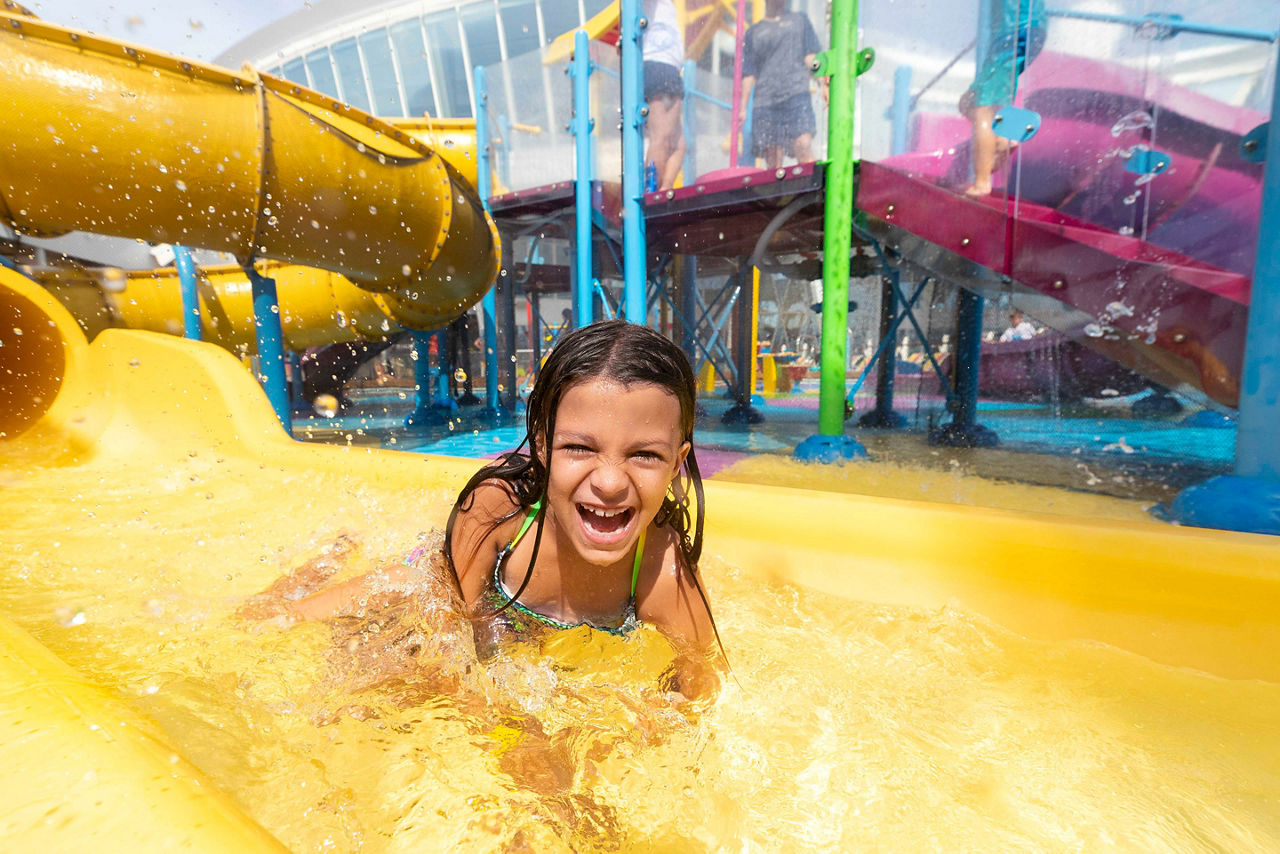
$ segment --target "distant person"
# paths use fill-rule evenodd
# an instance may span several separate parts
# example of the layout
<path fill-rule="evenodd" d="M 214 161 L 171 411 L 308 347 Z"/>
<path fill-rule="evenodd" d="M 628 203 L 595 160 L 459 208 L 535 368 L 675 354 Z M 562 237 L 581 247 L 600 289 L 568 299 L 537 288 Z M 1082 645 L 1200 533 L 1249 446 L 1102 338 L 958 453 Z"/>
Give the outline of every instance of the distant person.
<path fill-rule="evenodd" d="M 1036 328 L 1030 321 L 1026 320 L 1021 311 L 1014 310 L 1009 313 L 1010 326 L 1000 335 L 999 342 L 1027 340 L 1034 338 L 1038 334 Z"/>
<path fill-rule="evenodd" d="M 821 47 L 812 24 L 803 13 L 785 11 L 785 0 L 765 0 L 765 17 L 750 28 L 744 37 L 741 109 L 744 116 L 753 91 L 755 95 L 751 131 L 753 156 L 763 158 L 768 168 L 775 169 L 781 166 L 784 155 L 793 156 L 797 162 L 813 161 L 812 140 L 817 126 L 810 96 L 811 64 Z M 827 97 L 826 78 L 819 83 L 825 103 Z"/>
<path fill-rule="evenodd" d="M 656 174 L 656 189 L 671 189 L 681 169 L 686 147 L 683 133 L 681 113 L 684 92 L 681 75 L 681 69 L 685 59 L 684 41 L 672 0 L 643 0 L 642 8 L 648 24 L 643 34 L 642 50 L 643 58 L 644 98 L 649 110 L 646 123 L 650 143 L 645 159 L 646 166 L 652 163 Z"/>
<path fill-rule="evenodd" d="M 979 197 L 992 193 L 992 175 L 1006 160 L 1013 145 L 1011 141 L 995 134 L 992 121 L 1000 108 L 1013 103 L 1018 77 L 1042 49 L 1045 39 L 1045 16 L 1044 0 L 979 0 L 988 5 L 991 29 L 986 38 L 982 64 L 972 85 L 960 99 L 959 110 L 971 123 L 973 182 L 966 190 L 966 195 Z"/>

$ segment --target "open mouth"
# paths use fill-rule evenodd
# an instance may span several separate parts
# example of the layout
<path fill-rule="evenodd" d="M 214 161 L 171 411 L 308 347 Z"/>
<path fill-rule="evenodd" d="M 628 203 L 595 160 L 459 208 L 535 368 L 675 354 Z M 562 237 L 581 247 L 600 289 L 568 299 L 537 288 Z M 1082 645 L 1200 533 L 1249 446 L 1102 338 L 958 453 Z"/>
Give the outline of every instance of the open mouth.
<path fill-rule="evenodd" d="M 596 538 L 611 540 L 619 537 L 626 531 L 635 513 L 634 509 L 625 507 L 615 508 L 603 508 L 577 504 L 576 509 L 584 527 L 588 533 Z"/>

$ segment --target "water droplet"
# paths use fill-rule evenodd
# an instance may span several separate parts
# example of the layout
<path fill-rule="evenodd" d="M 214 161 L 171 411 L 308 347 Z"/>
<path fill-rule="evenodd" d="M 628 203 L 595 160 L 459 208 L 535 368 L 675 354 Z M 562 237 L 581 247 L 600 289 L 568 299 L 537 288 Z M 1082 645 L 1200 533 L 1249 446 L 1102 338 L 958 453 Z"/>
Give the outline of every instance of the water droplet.
<path fill-rule="evenodd" d="M 55 609 L 54 615 L 60 625 L 68 628 L 83 625 L 87 619 L 85 612 L 80 607 L 63 606 Z"/>
<path fill-rule="evenodd" d="M 1117 137 L 1124 132 L 1144 129 L 1154 127 L 1154 120 L 1150 114 L 1142 110 L 1137 110 L 1122 116 L 1111 128 L 1112 137 Z"/>
<path fill-rule="evenodd" d="M 467 374 L 465 370 L 461 368 L 459 368 L 454 371 L 453 378 L 458 383 L 464 383 L 467 379 Z"/>
<path fill-rule="evenodd" d="M 1103 336 L 1104 332 L 1103 328 L 1098 323 L 1088 323 L 1083 330 L 1084 334 L 1093 338 L 1099 338 Z"/>
<path fill-rule="evenodd" d="M 185 192 L 187 190 L 187 186 L 185 182 L 180 179 L 175 181 L 175 188 L 181 192 Z"/>
<path fill-rule="evenodd" d="M 328 394 L 319 394 L 313 401 L 313 408 L 316 413 L 322 417 L 327 418 L 333 418 L 337 414 L 339 406 L 338 400 L 332 395 Z"/>

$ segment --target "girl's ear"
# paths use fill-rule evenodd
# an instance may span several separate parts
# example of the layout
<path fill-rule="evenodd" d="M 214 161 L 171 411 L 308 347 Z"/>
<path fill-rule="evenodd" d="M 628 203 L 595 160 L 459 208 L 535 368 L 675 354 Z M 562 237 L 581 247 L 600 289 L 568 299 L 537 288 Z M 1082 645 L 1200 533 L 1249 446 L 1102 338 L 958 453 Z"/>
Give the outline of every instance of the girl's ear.
<path fill-rule="evenodd" d="M 685 440 L 678 450 L 675 462 L 673 477 L 678 477 L 681 469 L 691 449 L 691 442 Z"/>
<path fill-rule="evenodd" d="M 545 439 L 545 433 L 540 432 L 531 437 L 532 447 L 532 453 L 534 454 L 545 469 L 548 464 L 548 451 Z"/>

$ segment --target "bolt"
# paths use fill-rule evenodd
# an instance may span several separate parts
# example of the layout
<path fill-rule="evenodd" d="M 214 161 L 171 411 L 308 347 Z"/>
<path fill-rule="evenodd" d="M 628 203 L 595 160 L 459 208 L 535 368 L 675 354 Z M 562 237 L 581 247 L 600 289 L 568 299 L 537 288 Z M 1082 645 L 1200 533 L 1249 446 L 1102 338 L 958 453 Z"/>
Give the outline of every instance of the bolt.
<path fill-rule="evenodd" d="M 1254 139 L 1243 141 L 1242 147 L 1244 151 L 1251 153 L 1257 150 L 1259 146 L 1258 140 Z"/>
<path fill-rule="evenodd" d="M 1065 280 L 1058 278 L 1052 281 L 1052 288 L 1056 290 L 1060 290 L 1066 286 Z"/>
<path fill-rule="evenodd" d="M 968 246 L 971 242 L 970 238 L 966 237 L 960 241 L 961 246 Z"/>

